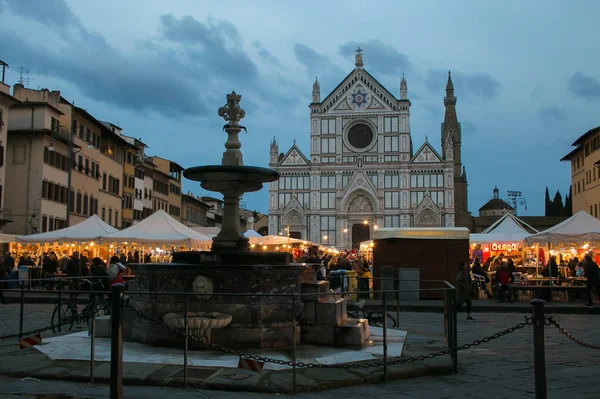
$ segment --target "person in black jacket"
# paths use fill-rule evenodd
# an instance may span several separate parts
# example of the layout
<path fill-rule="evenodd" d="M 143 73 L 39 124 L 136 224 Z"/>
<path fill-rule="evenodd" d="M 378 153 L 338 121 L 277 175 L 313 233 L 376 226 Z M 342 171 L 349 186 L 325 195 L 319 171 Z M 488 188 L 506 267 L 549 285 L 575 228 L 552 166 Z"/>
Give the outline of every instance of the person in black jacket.
<path fill-rule="evenodd" d="M 80 290 L 82 273 L 81 270 L 81 265 L 79 256 L 79 252 L 74 252 L 71 257 L 67 264 L 67 275 L 70 279 L 69 282 L 69 286 L 71 290 L 76 291 Z"/>
<path fill-rule="evenodd" d="M 479 258 L 475 258 L 471 271 L 472 274 L 480 276 L 484 278 L 485 280 L 482 285 L 482 290 L 486 293 L 488 298 L 492 298 L 492 296 L 487 287 L 487 283 L 488 284 L 490 280 L 482 266 L 481 266 Z"/>
<path fill-rule="evenodd" d="M 91 275 L 96 278 L 92 279 L 92 291 L 108 291 L 109 289 L 108 272 L 105 264 L 100 257 L 94 257 L 92 260 L 91 271 Z M 99 300 L 103 300 L 104 294 L 99 293 L 97 296 Z"/>
<path fill-rule="evenodd" d="M 598 297 L 600 298 L 600 270 L 598 265 L 589 254 L 584 256 L 584 265 L 585 275 L 587 278 L 587 285 L 586 290 L 588 302 L 586 306 L 593 307 L 592 292 L 594 289 Z"/>

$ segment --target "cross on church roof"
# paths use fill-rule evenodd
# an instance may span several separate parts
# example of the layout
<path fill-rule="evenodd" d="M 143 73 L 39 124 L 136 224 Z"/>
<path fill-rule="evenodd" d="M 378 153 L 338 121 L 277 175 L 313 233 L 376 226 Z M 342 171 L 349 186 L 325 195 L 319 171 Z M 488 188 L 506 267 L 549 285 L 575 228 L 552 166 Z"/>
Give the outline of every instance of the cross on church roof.
<path fill-rule="evenodd" d="M 429 156 L 430 152 L 429 147 L 425 147 L 424 151 L 423 151 L 425 155 L 425 159 L 428 160 L 429 160 Z"/>
<path fill-rule="evenodd" d="M 356 51 L 359 55 L 363 50 L 359 47 L 356 49 Z"/>
<path fill-rule="evenodd" d="M 355 63 L 356 67 L 362 67 L 363 65 L 363 57 L 361 53 L 364 51 L 359 47 L 355 50 L 356 52 L 355 57 L 356 61 Z"/>

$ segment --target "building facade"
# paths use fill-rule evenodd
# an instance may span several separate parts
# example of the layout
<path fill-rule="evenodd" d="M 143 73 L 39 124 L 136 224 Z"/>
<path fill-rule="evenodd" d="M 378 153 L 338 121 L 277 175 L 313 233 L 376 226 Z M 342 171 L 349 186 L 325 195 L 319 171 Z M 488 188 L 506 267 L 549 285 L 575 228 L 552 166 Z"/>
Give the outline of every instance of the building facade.
<path fill-rule="evenodd" d="M 10 94 L 10 87 L 2 82 L 0 82 L 0 232 L 2 232 L 2 227 L 7 223 L 12 222 L 11 211 L 4 208 L 4 196 L 6 184 L 6 171 L 5 167 L 8 132 L 8 123 L 11 106 L 21 103 Z"/>
<path fill-rule="evenodd" d="M 60 128 L 60 119 L 63 113 L 59 108 L 60 92 L 56 91 L 24 89 L 23 85 L 18 84 L 13 87 L 13 96 L 21 102 L 11 105 L 8 127 L 6 158 L 4 209 L 10 209 L 12 222 L 3 227 L 4 232 L 17 235 L 32 234 L 54 230 L 66 227 L 68 186 L 67 182 L 69 142 L 68 132 Z"/>
<path fill-rule="evenodd" d="M 269 186 L 269 234 L 278 234 L 289 228 L 290 236 L 341 248 L 357 247 L 360 242 L 371 238 L 373 229 L 380 227 L 449 227 L 470 225 L 470 216 L 467 210 L 467 178 L 461 159 L 461 127 L 457 117 L 453 83 L 449 74 L 444 101 L 445 114 L 441 129 L 441 153 L 427 140 L 414 152 L 410 124 L 410 112 L 411 102 L 408 98 L 407 82 L 403 75 L 400 84 L 400 95 L 398 99 L 363 68 L 362 50 L 357 49 L 355 67 L 333 91 L 322 100 L 320 94 L 320 85 L 316 79 L 313 85 L 312 102 L 309 106 L 310 118 L 310 148 L 307 157 L 295 143 L 285 154 L 280 153 L 275 137 L 271 145 L 269 166 L 281 172 L 281 178 Z"/>
<path fill-rule="evenodd" d="M 177 220 L 181 220 L 181 187 L 182 171 L 185 169 L 175 162 L 156 156 L 152 156 L 151 161 L 154 165 L 154 211 L 162 209 Z"/>
<path fill-rule="evenodd" d="M 182 194 L 181 199 L 182 214 L 181 219 L 182 223 L 190 227 L 203 227 L 208 226 L 207 221 L 207 212 L 210 208 L 210 206 L 202 201 L 200 197 L 194 196 L 190 191 L 186 194 Z"/>
<path fill-rule="evenodd" d="M 571 181 L 572 209 L 573 214 L 583 210 L 598 218 L 600 214 L 600 172 L 599 168 L 600 164 L 600 125 L 588 131 L 582 135 L 572 144 L 575 148 L 561 159 L 561 161 L 568 161 L 571 165 Z"/>
<path fill-rule="evenodd" d="M 207 211 L 207 227 L 221 227 L 223 220 L 223 214 L 224 204 L 223 200 L 208 196 L 202 196 L 200 199 L 210 207 Z"/>

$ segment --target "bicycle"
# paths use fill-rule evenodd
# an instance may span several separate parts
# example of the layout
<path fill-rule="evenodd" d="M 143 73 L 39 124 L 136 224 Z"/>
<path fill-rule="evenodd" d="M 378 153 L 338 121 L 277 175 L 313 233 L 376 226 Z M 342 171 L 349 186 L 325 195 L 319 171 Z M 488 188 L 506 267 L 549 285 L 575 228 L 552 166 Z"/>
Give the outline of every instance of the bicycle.
<path fill-rule="evenodd" d="M 88 315 L 85 318 L 86 325 L 89 321 L 90 315 L 94 317 L 101 315 L 111 315 L 111 300 L 105 297 L 103 300 L 96 299 L 94 308 L 92 313 L 92 295 L 98 295 L 96 294 L 90 294 L 80 313 L 78 310 L 78 306 L 76 302 L 76 295 L 72 295 L 71 298 L 62 301 L 56 305 L 53 311 L 51 319 L 52 331 L 54 333 L 58 332 L 59 324 L 59 313 L 60 315 L 60 323 L 70 319 L 70 322 L 65 323 L 66 331 L 71 331 L 75 325 L 79 325 L 82 320 L 81 316 Z M 92 286 L 92 283 L 88 280 L 85 279 L 81 281 Z M 100 283 L 93 284 L 97 287 Z"/>
<path fill-rule="evenodd" d="M 387 326 L 392 328 L 397 327 L 397 320 L 390 314 L 386 312 L 386 318 L 384 319 L 383 313 L 381 310 L 371 311 L 365 308 L 365 300 L 360 301 L 355 303 L 349 303 L 348 306 L 348 312 L 347 310 L 348 317 L 355 318 L 365 318 L 369 321 L 369 325 L 377 327 L 383 327 L 384 320 L 387 320 Z"/>

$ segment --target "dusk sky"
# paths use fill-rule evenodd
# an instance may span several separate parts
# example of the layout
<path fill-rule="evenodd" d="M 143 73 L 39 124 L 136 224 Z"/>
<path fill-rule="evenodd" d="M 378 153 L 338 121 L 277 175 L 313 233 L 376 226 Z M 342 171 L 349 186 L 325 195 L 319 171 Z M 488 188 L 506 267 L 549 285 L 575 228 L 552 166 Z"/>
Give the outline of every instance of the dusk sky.
<path fill-rule="evenodd" d="M 600 124 L 600 35 L 598 31 L 599 0 L 558 1 L 313 1 L 103 0 L 0 0 L 0 59 L 10 64 L 6 84 L 17 83 L 21 66 L 29 71 L 29 87 L 61 91 L 62 95 L 100 119 L 110 121 L 124 128 L 124 134 L 140 138 L 149 145 L 147 154 L 173 159 L 185 167 L 220 163 L 226 137 L 216 110 L 225 103 L 225 95 L 235 89 L 241 95 L 248 132 L 240 135 L 245 165 L 268 166 L 270 141 L 275 135 L 281 152 L 287 152 L 294 139 L 308 156 L 309 121 L 312 81 L 318 75 L 323 99 L 354 67 L 354 51 L 359 45 L 364 51 L 364 67 L 398 98 L 402 72 L 408 81 L 413 147 L 419 149 L 426 136 L 439 152 L 445 81 L 449 69 L 452 73 L 463 136 L 462 154 L 469 181 L 469 208 L 473 215 L 491 196 L 495 184 L 504 199 L 508 190 L 520 190 L 528 202 L 528 212 L 518 209 L 521 215 L 543 215 L 545 186 L 565 195 L 570 183 L 570 164 L 558 162 L 578 136 Z M 247 208 L 267 213 L 267 188 L 244 197 Z M 186 181 L 183 189 L 198 195 L 219 195 L 202 190 L 197 183 Z"/>

